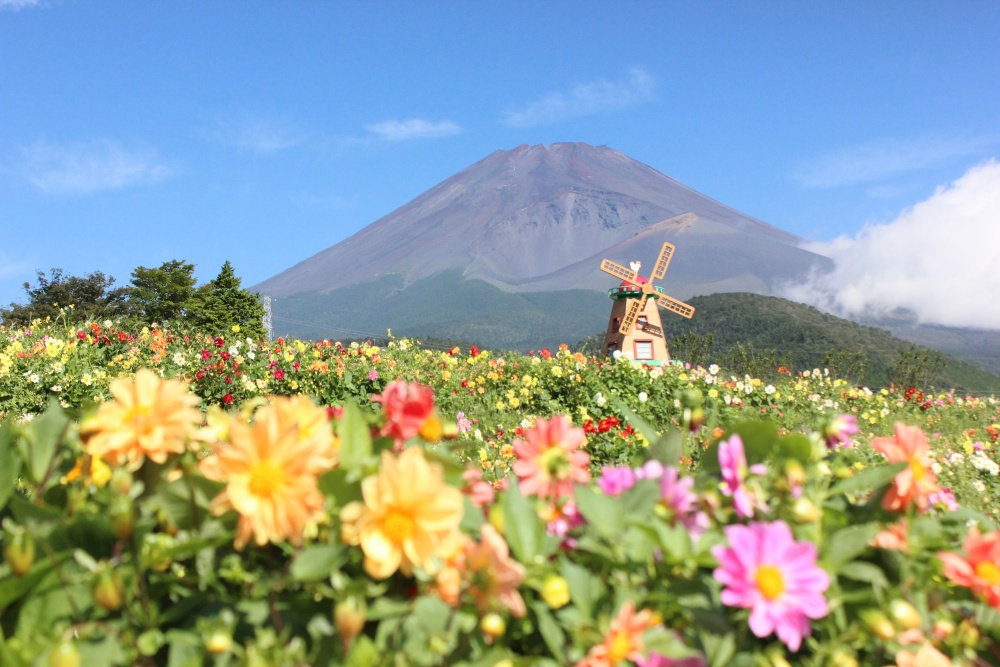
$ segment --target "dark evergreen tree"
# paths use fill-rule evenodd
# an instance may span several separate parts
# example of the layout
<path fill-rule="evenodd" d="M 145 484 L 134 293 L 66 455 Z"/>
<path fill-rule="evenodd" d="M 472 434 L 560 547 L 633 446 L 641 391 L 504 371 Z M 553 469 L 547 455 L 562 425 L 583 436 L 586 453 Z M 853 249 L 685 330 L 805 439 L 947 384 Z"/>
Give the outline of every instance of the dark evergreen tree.
<path fill-rule="evenodd" d="M 29 300 L 26 304 L 11 303 L 8 308 L 0 308 L 0 318 L 5 325 L 25 325 L 35 319 L 55 318 L 60 316 L 60 309 L 67 321 L 82 322 L 123 315 L 126 311 L 125 288 L 111 288 L 116 279 L 97 271 L 84 277 L 65 275 L 62 269 L 52 268 L 48 278 L 43 271 L 37 271 L 37 286 L 27 282 L 23 284 Z"/>
<path fill-rule="evenodd" d="M 266 334 L 263 324 L 264 308 L 258 296 L 241 287 L 241 280 L 236 274 L 230 262 L 226 261 L 217 277 L 208 283 L 198 288 L 188 307 L 188 313 L 193 324 L 205 333 L 216 335 L 230 335 L 235 325 L 240 327 L 240 336 L 247 336 L 256 339 L 266 338 Z"/>
<path fill-rule="evenodd" d="M 133 272 L 130 286 L 127 293 L 130 313 L 148 323 L 155 322 L 164 322 L 184 318 L 195 294 L 194 264 L 176 260 L 171 260 L 156 268 L 137 267 Z"/>

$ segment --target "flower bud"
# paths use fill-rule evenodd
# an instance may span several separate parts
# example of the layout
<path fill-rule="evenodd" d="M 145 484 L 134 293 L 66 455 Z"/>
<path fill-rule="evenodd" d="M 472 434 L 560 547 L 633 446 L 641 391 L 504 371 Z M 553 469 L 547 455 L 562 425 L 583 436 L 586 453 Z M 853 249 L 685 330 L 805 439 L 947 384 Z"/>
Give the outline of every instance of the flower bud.
<path fill-rule="evenodd" d="M 861 618 L 869 630 L 877 637 L 884 640 L 890 640 L 895 637 L 896 631 L 894 626 L 884 613 L 875 609 L 869 609 L 861 613 Z"/>
<path fill-rule="evenodd" d="M 805 483 L 806 474 L 802 465 L 798 460 L 790 459 L 785 462 L 785 476 L 791 488 L 801 487 Z"/>
<path fill-rule="evenodd" d="M 796 522 L 801 523 L 814 523 L 820 521 L 823 515 L 823 511 L 807 498 L 801 497 L 796 500 L 792 508 L 793 516 Z"/>
<path fill-rule="evenodd" d="M 349 645 L 362 631 L 366 622 L 367 604 L 365 599 L 354 595 L 350 595 L 343 600 L 337 603 L 334 610 L 334 623 L 338 630 L 344 638 L 345 644 Z"/>
<path fill-rule="evenodd" d="M 212 655 L 220 655 L 226 653 L 231 649 L 233 642 L 232 636 L 229 631 L 222 629 L 214 629 L 205 640 L 205 650 Z"/>
<path fill-rule="evenodd" d="M 568 583 L 562 576 L 556 575 L 551 575 L 545 579 L 542 585 L 541 594 L 542 598 L 551 609 L 557 609 L 566 605 L 570 600 L 570 593 Z"/>
<path fill-rule="evenodd" d="M 690 409 L 690 412 L 688 422 L 688 427 L 691 432 L 697 432 L 705 422 L 706 415 L 704 409 L 700 407 Z M 686 410 L 684 414 L 688 414 Z"/>
<path fill-rule="evenodd" d="M 118 495 L 112 501 L 108 510 L 113 534 L 120 540 L 128 540 L 132 535 L 135 519 L 135 510 L 132 500 L 126 496 L 122 495 Z"/>
<path fill-rule="evenodd" d="M 922 623 L 922 619 L 916 608 L 908 602 L 900 599 L 891 601 L 889 609 L 890 616 L 899 629 L 908 630 L 921 627 Z"/>
<path fill-rule="evenodd" d="M 35 553 L 35 545 L 31 536 L 24 528 L 19 526 L 9 538 L 4 550 L 5 560 L 16 576 L 23 576 L 31 567 L 34 561 Z"/>
<path fill-rule="evenodd" d="M 830 667 L 859 667 L 859 664 L 856 658 L 848 652 L 843 649 L 838 649 L 831 657 L 831 659 L 829 663 Z"/>
<path fill-rule="evenodd" d="M 53 647 L 49 654 L 48 663 L 49 667 L 80 667 L 82 663 L 81 655 L 73 642 L 68 639 L 63 639 Z"/>
<path fill-rule="evenodd" d="M 497 638 L 503 636 L 506 630 L 506 622 L 499 614 L 491 612 L 484 616 L 480 622 L 480 628 L 485 636 L 487 644 L 491 644 Z"/>
<path fill-rule="evenodd" d="M 701 391 L 697 389 L 687 389 L 681 393 L 680 400 L 682 407 L 694 409 L 695 408 L 700 408 L 704 402 L 704 397 Z"/>
<path fill-rule="evenodd" d="M 505 526 L 504 521 L 504 516 L 501 506 L 496 504 L 491 506 L 488 513 L 488 518 L 489 522 L 500 535 L 504 535 L 504 530 Z"/>
<path fill-rule="evenodd" d="M 116 468 L 113 472 L 110 479 L 110 485 L 113 490 L 120 494 L 127 496 L 131 490 L 134 482 L 133 474 L 124 468 Z"/>
<path fill-rule="evenodd" d="M 124 586 L 120 576 L 109 568 L 105 568 L 98 573 L 92 587 L 92 596 L 97 605 L 108 611 L 116 611 L 122 606 L 124 594 Z"/>
<path fill-rule="evenodd" d="M 970 647 L 974 647 L 978 644 L 980 637 L 980 632 L 977 626 L 967 618 L 961 622 L 957 629 L 957 635 L 960 642 L 964 645 Z"/>
<path fill-rule="evenodd" d="M 940 619 L 935 621 L 932 627 L 932 631 L 933 635 L 936 639 L 943 640 L 945 639 L 955 632 L 955 624 L 949 620 L 944 619 Z"/>

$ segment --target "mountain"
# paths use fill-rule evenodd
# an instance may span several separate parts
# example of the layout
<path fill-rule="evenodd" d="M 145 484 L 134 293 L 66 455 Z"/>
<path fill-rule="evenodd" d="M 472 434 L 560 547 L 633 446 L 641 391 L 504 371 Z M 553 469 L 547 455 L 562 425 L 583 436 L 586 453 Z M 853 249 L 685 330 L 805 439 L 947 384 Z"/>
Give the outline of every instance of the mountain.
<path fill-rule="evenodd" d="M 603 256 L 624 263 L 638 259 L 650 267 L 664 241 L 671 241 L 678 249 L 666 279 L 667 292 L 679 298 L 721 291 L 772 292 L 776 286 L 805 274 L 813 265 L 827 266 L 828 260 L 798 247 L 799 238 L 717 202 L 613 149 L 578 143 L 560 143 L 499 150 L 451 177 L 347 239 L 254 286 L 254 290 L 275 298 L 275 314 L 280 317 L 281 297 L 333 294 L 336 290 L 391 278 L 400 291 L 445 272 L 458 271 L 459 281 L 483 281 L 506 293 L 555 292 L 574 289 L 603 291 L 615 283 L 597 269 Z"/>

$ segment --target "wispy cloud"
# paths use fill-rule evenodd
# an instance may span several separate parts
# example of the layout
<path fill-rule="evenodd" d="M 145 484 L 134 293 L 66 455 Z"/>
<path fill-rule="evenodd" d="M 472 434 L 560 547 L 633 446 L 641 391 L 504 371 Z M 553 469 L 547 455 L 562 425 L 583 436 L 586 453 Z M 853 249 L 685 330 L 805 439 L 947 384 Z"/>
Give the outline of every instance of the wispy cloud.
<path fill-rule="evenodd" d="M 436 138 L 451 136 L 462 132 L 462 128 L 452 120 L 432 121 L 421 119 L 408 119 L 403 121 L 391 120 L 365 125 L 365 129 L 380 140 L 387 141 L 403 141 L 415 139 Z"/>
<path fill-rule="evenodd" d="M 20 148 L 22 158 L 20 169 L 24 178 L 39 190 L 54 194 L 83 194 L 157 183 L 171 177 L 176 172 L 160 159 L 155 149 L 147 147 L 126 147 L 118 142 L 109 140 L 95 140 L 61 146 L 48 143 L 40 143 Z"/>
<path fill-rule="evenodd" d="M 45 6 L 44 0 L 0 0 L 0 11 L 6 10 L 9 11 L 18 11 L 22 9 Z"/>
<path fill-rule="evenodd" d="M 288 121 L 266 118 L 252 118 L 246 117 L 231 123 L 220 121 L 218 130 L 214 134 L 214 138 L 223 143 L 244 152 L 266 154 L 282 151 L 302 144 L 307 138 L 305 134 Z"/>
<path fill-rule="evenodd" d="M 611 81 L 603 79 L 577 85 L 567 92 L 553 92 L 519 110 L 508 112 L 503 120 L 506 125 L 517 128 L 525 128 L 557 122 L 565 119 L 613 111 L 636 106 L 653 98 L 656 82 L 648 73 L 641 69 L 636 68 L 629 71 L 624 78 Z"/>
<path fill-rule="evenodd" d="M 819 157 L 802 167 L 794 177 L 800 184 L 812 188 L 828 188 L 878 182 L 905 173 L 933 167 L 955 159 L 975 157 L 988 148 L 993 141 L 983 137 L 925 137 L 905 139 L 886 139 L 848 147 Z"/>
<path fill-rule="evenodd" d="M 853 238 L 844 236 L 828 243 L 811 244 L 806 248 L 832 258 L 836 266 L 830 273 L 815 276 L 806 283 L 786 288 L 783 295 L 840 314 L 884 314 L 901 307 L 915 312 L 920 321 L 953 326 L 1000 328 L 1000 310 L 990 307 L 989 295 L 1000 293 L 1000 226 L 1000 162 L 991 160 L 969 170 L 948 187 L 941 187 L 929 198 L 904 211 L 891 223 L 868 226 Z"/>

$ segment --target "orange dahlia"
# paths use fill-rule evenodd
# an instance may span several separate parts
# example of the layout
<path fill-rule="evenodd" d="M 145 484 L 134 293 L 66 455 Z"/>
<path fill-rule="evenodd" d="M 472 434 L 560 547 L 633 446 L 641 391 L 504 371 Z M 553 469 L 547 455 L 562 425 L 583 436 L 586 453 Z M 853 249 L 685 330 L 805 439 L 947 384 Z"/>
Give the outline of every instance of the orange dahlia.
<path fill-rule="evenodd" d="M 199 401 L 198 397 L 190 393 L 180 381 L 163 379 L 150 370 L 140 369 L 132 379 L 119 378 L 111 382 L 110 387 L 114 400 L 102 404 L 95 415 L 85 420 L 80 427 L 87 453 L 114 466 L 126 463 L 130 469 L 136 470 L 147 457 L 158 463 L 164 463 L 169 455 L 183 452 L 203 420 L 201 412 L 194 407 Z"/>
<path fill-rule="evenodd" d="M 201 462 L 200 469 L 207 478 L 226 483 L 226 488 L 212 502 L 212 512 L 219 515 L 234 509 L 240 516 L 234 545 L 240 550 L 253 538 L 257 545 L 287 540 L 296 545 L 301 544 L 306 527 L 322 513 L 324 499 L 317 487 L 317 476 L 324 470 L 317 462 L 324 458 L 316 455 L 316 444 L 313 438 L 301 439 L 298 427 L 283 422 L 278 411 L 272 408 L 262 408 L 257 413 L 251 426 L 234 416 L 229 426 L 230 443 L 215 443 L 214 453 Z"/>
<path fill-rule="evenodd" d="M 872 447 L 884 454 L 889 463 L 908 462 L 909 466 L 895 476 L 893 485 L 883 498 L 883 508 L 889 511 L 902 511 L 912 502 L 922 511 L 928 509 L 930 495 L 940 490 L 935 475 L 931 467 L 929 446 L 926 436 L 920 428 L 897 422 L 895 426 L 895 438 L 877 438 L 872 441 Z"/>
<path fill-rule="evenodd" d="M 460 539 L 458 527 L 464 512 L 463 498 L 459 490 L 445 483 L 441 466 L 427 461 L 420 447 L 412 447 L 398 454 L 383 451 L 380 472 L 362 481 L 363 500 L 350 503 L 341 511 L 342 537 L 349 544 L 360 545 L 365 555 L 364 568 L 375 579 L 385 579 L 398 570 L 410 576 L 414 567 L 429 571 L 433 569 L 435 557 L 442 558 L 454 553 L 455 540 Z"/>
<path fill-rule="evenodd" d="M 620 610 L 616 618 L 611 621 L 609 630 L 602 643 L 592 647 L 584 659 L 577 663 L 577 667 L 614 667 L 627 661 L 640 662 L 644 659 L 644 644 L 642 636 L 654 623 L 653 613 L 647 609 L 636 613 L 634 602 L 626 602 Z"/>

